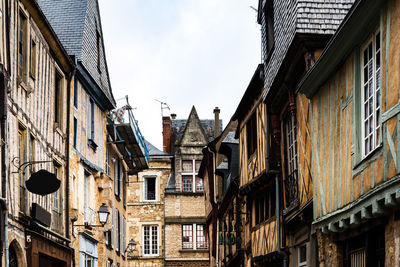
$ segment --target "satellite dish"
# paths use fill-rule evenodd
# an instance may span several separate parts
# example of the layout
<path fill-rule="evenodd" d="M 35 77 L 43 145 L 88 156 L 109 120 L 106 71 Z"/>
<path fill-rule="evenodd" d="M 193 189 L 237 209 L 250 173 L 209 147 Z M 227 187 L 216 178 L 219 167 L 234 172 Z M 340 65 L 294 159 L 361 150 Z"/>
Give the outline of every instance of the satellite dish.
<path fill-rule="evenodd" d="M 59 188 L 61 183 L 59 179 L 57 178 L 55 174 L 51 173 L 46 170 L 42 169 L 37 172 L 33 173 L 30 177 L 25 183 L 26 187 L 28 191 L 42 196 L 56 192 Z"/>

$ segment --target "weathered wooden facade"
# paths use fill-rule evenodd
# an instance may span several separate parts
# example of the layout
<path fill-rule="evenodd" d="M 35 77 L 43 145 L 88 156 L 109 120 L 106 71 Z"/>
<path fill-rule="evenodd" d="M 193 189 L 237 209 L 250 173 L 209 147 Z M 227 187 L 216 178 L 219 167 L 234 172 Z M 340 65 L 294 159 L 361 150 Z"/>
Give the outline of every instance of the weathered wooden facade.
<path fill-rule="evenodd" d="M 239 140 L 235 138 L 235 131 L 237 127 L 236 121 L 230 121 L 223 132 L 207 145 L 203 150 L 203 157 L 198 176 L 204 179 L 206 219 L 206 225 L 209 243 L 209 248 L 210 266 L 241 266 L 243 263 L 243 227 L 241 227 L 241 218 L 242 198 L 238 195 L 239 173 Z"/>
<path fill-rule="evenodd" d="M 68 161 L 68 180 L 70 187 L 69 195 L 67 199 L 71 238 L 71 245 L 74 249 L 74 262 L 80 266 L 122 266 L 126 264 L 126 202 L 128 174 L 133 174 L 148 166 L 148 157 L 145 144 L 127 99 L 117 105 L 112 94 L 105 53 L 99 9 L 98 0 L 76 1 L 57 1 L 39 0 L 38 2 L 70 56 L 76 64 L 67 113 L 68 119 L 69 154 Z M 97 212 L 103 204 L 107 207 L 109 214 L 108 221 L 102 226 L 98 219 Z"/>
<path fill-rule="evenodd" d="M 314 199 L 314 224 L 318 234 L 319 261 L 326 266 L 399 266 L 400 262 L 397 253 L 399 246 L 396 241 L 399 237 L 399 227 L 397 211 L 399 198 L 399 122 L 399 82 L 400 78 L 398 64 L 400 58 L 397 52 L 399 43 L 398 34 L 399 30 L 398 19 L 400 12 L 400 3 L 396 1 L 357 1 L 313 68 L 306 76 L 300 85 L 300 92 L 307 95 L 310 108 L 309 126 L 311 131 L 312 154 L 311 171 L 313 175 Z"/>
<path fill-rule="evenodd" d="M 2 109 L 7 107 L 7 145 L 8 155 L 1 160 L 7 164 L 7 194 L 8 222 L 6 251 L 8 258 L 4 265 L 17 266 L 40 266 L 57 263 L 63 266 L 72 266 L 72 251 L 68 246 L 70 241 L 69 236 L 68 205 L 64 200 L 68 193 L 68 171 L 67 164 L 68 160 L 67 117 L 68 100 L 74 65 L 39 7 L 35 1 L 7 1 L 10 6 L 9 37 L 10 54 L 9 63 L 10 84 L 8 88 L 6 105 Z M 53 178 L 57 178 L 60 183 L 59 187 L 54 187 L 53 193 L 45 192 L 41 195 L 32 192 L 32 187 L 28 192 L 27 181 L 35 183 L 33 177 L 38 171 L 45 172 Z"/>

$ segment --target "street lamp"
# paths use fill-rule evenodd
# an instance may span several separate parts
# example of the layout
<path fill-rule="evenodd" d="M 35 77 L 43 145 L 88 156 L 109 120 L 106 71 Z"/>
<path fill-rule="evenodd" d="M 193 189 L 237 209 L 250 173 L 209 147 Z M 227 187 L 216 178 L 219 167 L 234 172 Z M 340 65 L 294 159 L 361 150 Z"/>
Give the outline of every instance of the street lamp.
<path fill-rule="evenodd" d="M 107 223 L 108 217 L 110 213 L 108 210 L 108 209 L 105 203 L 103 203 L 100 207 L 98 211 L 99 220 L 102 226 Z"/>
<path fill-rule="evenodd" d="M 107 223 L 108 217 L 110 213 L 105 203 L 103 203 L 100 207 L 98 211 L 97 211 L 99 219 L 100 225 L 91 225 L 86 222 L 84 223 L 86 224 L 79 225 L 75 225 L 73 220 L 72 224 L 72 230 L 76 227 L 83 226 L 90 229 L 90 228 L 95 227 L 105 227 L 103 226 Z"/>
<path fill-rule="evenodd" d="M 136 241 L 135 243 L 134 239 L 130 239 L 130 241 L 128 243 L 126 250 L 127 253 L 130 254 L 134 251 L 135 251 L 136 247 Z"/>

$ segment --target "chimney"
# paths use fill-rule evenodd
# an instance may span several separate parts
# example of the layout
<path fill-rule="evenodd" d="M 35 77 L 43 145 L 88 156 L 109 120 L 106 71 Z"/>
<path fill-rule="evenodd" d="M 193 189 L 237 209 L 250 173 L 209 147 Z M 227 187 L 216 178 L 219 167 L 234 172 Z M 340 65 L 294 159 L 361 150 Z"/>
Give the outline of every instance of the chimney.
<path fill-rule="evenodd" d="M 216 106 L 213 112 L 214 112 L 214 138 L 218 137 L 220 134 L 220 130 L 219 125 L 220 127 L 219 118 L 220 109 L 217 107 Z"/>
<path fill-rule="evenodd" d="M 171 118 L 168 116 L 164 116 L 162 117 L 162 121 L 163 133 L 162 131 L 163 139 L 163 151 L 169 154 L 171 153 Z"/>

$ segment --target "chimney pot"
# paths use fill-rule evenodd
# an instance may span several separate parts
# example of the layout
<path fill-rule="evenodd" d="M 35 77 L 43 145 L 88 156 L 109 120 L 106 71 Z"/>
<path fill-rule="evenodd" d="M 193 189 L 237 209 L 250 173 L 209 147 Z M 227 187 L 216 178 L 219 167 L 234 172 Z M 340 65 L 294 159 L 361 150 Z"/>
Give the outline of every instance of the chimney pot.
<path fill-rule="evenodd" d="M 171 119 L 174 120 L 175 120 L 177 115 L 174 113 L 171 114 Z"/>

